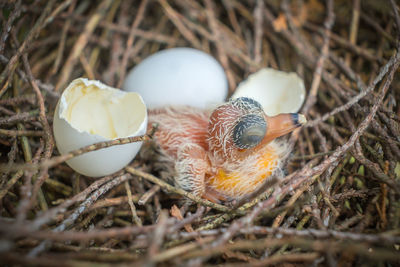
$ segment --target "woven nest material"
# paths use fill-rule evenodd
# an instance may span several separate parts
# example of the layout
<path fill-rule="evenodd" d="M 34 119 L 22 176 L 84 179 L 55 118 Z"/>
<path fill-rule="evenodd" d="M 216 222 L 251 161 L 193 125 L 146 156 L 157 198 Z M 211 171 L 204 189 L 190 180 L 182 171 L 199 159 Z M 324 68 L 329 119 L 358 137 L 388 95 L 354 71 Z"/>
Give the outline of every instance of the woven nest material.
<path fill-rule="evenodd" d="M 400 85 L 398 69 L 400 62 L 399 46 L 400 22 L 398 2 L 366 0 L 240 1 L 236 0 L 172 1 L 163 0 L 101 1 L 30 1 L 1 1 L 0 73 L 0 262 L 6 266 L 25 266 L 158 265 L 225 265 L 286 266 L 290 265 L 342 266 L 369 265 L 394 266 L 400 262 Z M 234 92 L 236 85 L 250 74 L 264 67 L 297 72 L 305 81 L 308 96 L 302 110 L 309 120 L 306 126 L 291 136 L 294 148 L 286 177 L 280 180 L 271 180 L 256 194 L 237 203 L 216 204 L 195 197 L 164 182 L 138 157 L 124 170 L 112 176 L 95 179 L 78 175 L 64 163 L 67 159 L 99 147 L 93 146 L 60 157 L 54 146 L 52 131 L 52 118 L 59 95 L 69 82 L 78 77 L 100 80 L 111 86 L 120 88 L 128 70 L 150 55 L 162 49 L 181 46 L 197 48 L 211 54 L 222 64 L 228 77 L 230 93 Z"/>

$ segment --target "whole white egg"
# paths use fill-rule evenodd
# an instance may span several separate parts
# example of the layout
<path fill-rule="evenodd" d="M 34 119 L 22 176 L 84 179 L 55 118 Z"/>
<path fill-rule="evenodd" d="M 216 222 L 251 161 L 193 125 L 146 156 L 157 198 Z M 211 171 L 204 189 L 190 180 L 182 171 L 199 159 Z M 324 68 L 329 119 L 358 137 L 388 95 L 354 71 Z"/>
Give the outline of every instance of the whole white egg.
<path fill-rule="evenodd" d="M 223 68 L 213 57 L 202 51 L 190 48 L 173 48 L 158 52 L 145 59 L 131 70 L 124 81 L 123 89 L 130 92 L 137 92 L 142 96 L 148 108 L 156 108 L 168 105 L 188 105 L 200 108 L 205 108 L 225 101 L 228 93 L 228 82 Z"/>
<path fill-rule="evenodd" d="M 126 92 L 108 86 L 98 81 L 88 80 L 84 78 L 79 78 L 70 83 L 61 96 L 56 108 L 54 116 L 53 127 L 56 145 L 60 154 L 65 154 L 71 151 L 96 143 L 124 137 L 138 136 L 145 134 L 147 126 L 147 109 L 142 99 L 139 94 Z M 71 159 L 66 162 L 72 169 L 86 176 L 97 177 L 109 175 L 120 170 L 130 163 L 141 147 L 141 142 L 137 142 L 121 145 L 113 146 L 84 154 Z"/>

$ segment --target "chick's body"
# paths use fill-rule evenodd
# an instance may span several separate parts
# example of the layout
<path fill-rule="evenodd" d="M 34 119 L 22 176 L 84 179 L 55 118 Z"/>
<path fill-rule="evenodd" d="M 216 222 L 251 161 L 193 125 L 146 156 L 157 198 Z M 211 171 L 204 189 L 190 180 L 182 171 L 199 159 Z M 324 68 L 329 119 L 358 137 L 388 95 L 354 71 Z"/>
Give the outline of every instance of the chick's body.
<path fill-rule="evenodd" d="M 267 140 L 264 136 L 258 140 L 254 135 L 248 140 L 237 140 L 247 133 L 246 130 L 257 124 L 256 120 L 249 125 L 248 121 L 257 115 L 266 116 L 260 107 L 247 106 L 247 102 L 239 104 L 232 101 L 222 105 L 213 111 L 196 109 L 191 107 L 168 107 L 149 111 L 149 124 L 158 123 L 158 129 L 155 134 L 154 139 L 160 150 L 160 161 L 174 168 L 168 168 L 173 171 L 168 175 L 175 181 L 177 185 L 185 190 L 215 202 L 219 200 L 230 200 L 242 197 L 254 191 L 270 176 L 281 169 L 281 163 L 288 153 L 288 147 L 279 142 Z M 243 118 L 247 120 L 244 125 Z M 242 142 L 246 144 L 241 147 Z"/>

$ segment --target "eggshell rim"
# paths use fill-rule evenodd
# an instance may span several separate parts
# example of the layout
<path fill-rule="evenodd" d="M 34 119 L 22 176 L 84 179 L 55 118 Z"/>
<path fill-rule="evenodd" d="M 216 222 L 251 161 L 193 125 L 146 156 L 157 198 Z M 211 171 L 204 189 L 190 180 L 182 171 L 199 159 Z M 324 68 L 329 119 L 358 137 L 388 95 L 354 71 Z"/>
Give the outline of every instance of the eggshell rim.
<path fill-rule="evenodd" d="M 58 112 L 57 116 L 61 119 L 67 122 L 68 125 L 80 133 L 86 133 L 86 134 L 99 137 L 105 140 L 113 140 L 121 138 L 136 136 L 140 132 L 142 128 L 147 126 L 147 108 L 145 103 L 141 95 L 135 92 L 129 92 L 112 87 L 105 84 L 98 80 L 90 80 L 86 78 L 77 78 L 71 82 L 63 92 L 60 98 Z M 102 90 L 116 91 L 120 95 L 133 94 L 137 96 L 142 104 L 145 110 L 145 114 L 141 124 L 139 126 L 135 132 L 129 135 L 125 136 L 120 136 L 111 139 L 98 134 L 93 134 L 81 129 L 77 128 L 73 125 L 65 118 L 63 114 L 66 107 L 67 109 L 68 104 L 65 98 L 64 94 L 79 82 L 83 82 L 85 86 L 95 85 L 98 88 Z"/>
<path fill-rule="evenodd" d="M 292 79 L 297 81 L 298 86 L 301 91 L 300 98 L 301 96 L 301 104 L 298 109 L 299 111 L 304 103 L 306 93 L 304 81 L 296 72 L 289 72 L 278 70 L 271 68 L 262 68 L 256 72 L 249 75 L 246 79 L 239 83 L 235 91 L 232 95 L 231 98 L 237 98 L 241 91 L 245 90 L 246 86 L 250 85 L 249 84 L 263 75 L 271 75 L 286 76 L 287 79 Z"/>
<path fill-rule="evenodd" d="M 294 79 L 298 79 L 299 85 L 303 92 L 303 95 L 305 95 L 305 89 L 304 80 L 295 72 L 287 72 L 278 70 L 271 68 L 262 68 L 256 72 L 249 75 L 246 79 L 239 83 L 236 90 L 235 91 L 234 95 L 244 86 L 248 83 L 255 80 L 259 76 L 266 74 L 270 72 L 274 73 L 276 75 L 284 76 L 288 76 L 288 78 Z"/>

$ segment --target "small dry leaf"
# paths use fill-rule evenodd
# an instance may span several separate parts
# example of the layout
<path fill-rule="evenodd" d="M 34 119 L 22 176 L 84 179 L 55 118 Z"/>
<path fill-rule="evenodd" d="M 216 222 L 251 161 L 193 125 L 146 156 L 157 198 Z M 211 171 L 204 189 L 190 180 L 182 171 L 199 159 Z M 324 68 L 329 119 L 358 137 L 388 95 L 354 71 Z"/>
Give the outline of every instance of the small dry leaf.
<path fill-rule="evenodd" d="M 283 13 L 280 13 L 278 17 L 273 21 L 273 27 L 276 32 L 280 32 L 287 29 L 287 24 L 286 19 Z"/>
<path fill-rule="evenodd" d="M 179 209 L 176 205 L 174 205 L 172 206 L 170 211 L 171 215 L 172 216 L 178 219 L 179 220 L 183 220 L 183 217 Z"/>
<path fill-rule="evenodd" d="M 173 205 L 170 210 L 171 216 L 172 216 L 178 219 L 179 220 L 183 220 L 183 217 L 179 208 L 175 205 Z M 185 224 L 187 225 L 184 225 L 185 230 L 188 232 L 192 232 L 194 231 L 191 225 L 189 224 Z"/>

